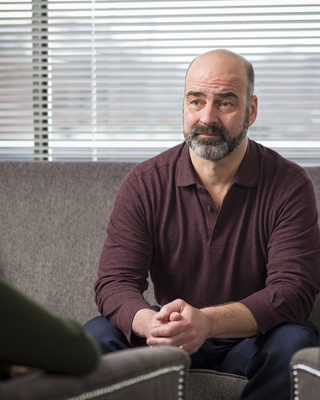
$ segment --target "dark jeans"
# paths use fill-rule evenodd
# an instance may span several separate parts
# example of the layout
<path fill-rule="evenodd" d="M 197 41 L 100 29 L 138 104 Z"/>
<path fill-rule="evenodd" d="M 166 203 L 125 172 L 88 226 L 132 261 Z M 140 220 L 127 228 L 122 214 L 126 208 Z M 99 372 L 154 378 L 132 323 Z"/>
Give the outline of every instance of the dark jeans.
<path fill-rule="evenodd" d="M 244 339 L 208 339 L 198 351 L 191 356 L 192 362 L 191 368 L 203 368 L 245 376 L 250 380 L 242 392 L 241 399 L 252 400 L 290 400 L 290 385 L 289 362 L 293 354 L 300 349 L 319 345 L 319 339 L 317 330 L 311 322 L 307 321 L 302 325 L 287 323 L 277 326 L 264 335 L 260 335 L 254 338 Z M 132 347 L 122 332 L 109 323 L 105 317 L 100 316 L 86 323 L 84 328 L 93 335 L 100 344 L 103 354 Z"/>

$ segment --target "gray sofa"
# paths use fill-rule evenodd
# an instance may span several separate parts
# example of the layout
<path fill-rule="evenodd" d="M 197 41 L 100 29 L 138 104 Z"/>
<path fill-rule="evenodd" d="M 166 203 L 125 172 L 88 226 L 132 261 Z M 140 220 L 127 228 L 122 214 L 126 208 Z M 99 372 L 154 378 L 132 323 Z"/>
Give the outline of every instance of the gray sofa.
<path fill-rule="evenodd" d="M 98 314 L 94 298 L 93 287 L 100 255 L 105 237 L 106 226 L 118 188 L 122 180 L 134 164 L 117 162 L 58 162 L 54 163 L 38 162 L 0 162 L 0 272 L 24 291 L 55 311 L 67 317 L 77 319 L 83 324 Z M 45 379 L 57 379 L 56 390 L 60 387 L 77 388 L 69 397 L 52 397 L 52 399 L 69 398 L 74 397 L 89 387 L 93 389 L 109 385 L 112 381 L 104 382 L 103 377 L 109 376 L 108 367 L 117 362 L 120 369 L 127 364 L 126 373 L 137 372 L 140 356 L 150 372 L 154 368 L 166 369 L 165 362 L 169 360 L 167 366 L 188 365 L 188 360 L 184 353 L 172 348 L 163 347 L 159 350 L 146 348 L 136 349 L 136 356 L 129 350 L 104 357 L 100 370 L 86 378 L 54 377 L 43 376 L 8 384 L 0 383 L 0 399 L 31 399 L 36 400 L 41 397 L 27 397 L 26 393 L 42 386 L 51 385 Z M 239 398 L 242 389 L 247 382 L 246 378 L 204 370 L 191 370 L 187 375 L 186 400 L 235 400 Z M 320 210 L 320 167 L 306 168 L 314 182 L 317 193 L 318 206 Z M 318 296 L 311 318 L 320 330 L 320 297 Z M 158 397 L 149 394 L 149 398 L 170 400 L 169 394 L 161 394 L 161 386 L 157 380 Z M 151 282 L 145 296 L 150 303 L 155 303 Z M 4 397 L 11 390 L 14 394 L 20 393 L 20 397 Z M 171 380 L 173 387 L 177 384 L 177 372 Z M 126 399 L 127 395 L 119 393 L 117 399 Z M 319 368 L 319 355 L 318 364 L 313 362 L 313 368 Z M 310 353 L 304 362 L 307 366 Z M 161 377 L 170 381 L 169 376 Z M 137 387 L 144 393 L 146 389 Z M 123 378 L 117 376 L 118 381 Z M 182 399 L 184 394 L 180 393 Z"/>

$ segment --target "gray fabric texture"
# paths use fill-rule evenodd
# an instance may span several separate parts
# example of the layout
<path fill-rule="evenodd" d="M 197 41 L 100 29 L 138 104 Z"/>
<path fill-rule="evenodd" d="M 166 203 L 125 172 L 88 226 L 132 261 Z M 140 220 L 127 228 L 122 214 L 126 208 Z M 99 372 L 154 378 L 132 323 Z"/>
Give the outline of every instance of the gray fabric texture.
<path fill-rule="evenodd" d="M 112 209 L 116 193 L 124 177 L 134 165 L 133 163 L 101 162 L 57 162 L 53 163 L 39 162 L 10 162 L 0 162 L 0 272 L 24 291 L 53 310 L 66 317 L 73 318 L 84 323 L 98 314 L 94 298 L 93 286 L 96 279 L 99 260 L 105 236 L 106 225 Z M 237 399 L 245 382 L 243 378 L 207 371 L 196 372 L 191 371 L 188 386 L 188 400 L 213 399 Z M 317 196 L 318 210 L 320 206 L 320 167 L 305 168 L 314 182 Z M 320 331 L 320 296 L 318 295 L 311 319 Z M 151 283 L 145 295 L 150 304 L 155 304 Z"/>
<path fill-rule="evenodd" d="M 97 276 L 97 268 L 105 236 L 106 224 L 112 209 L 115 196 L 119 186 L 126 173 L 132 168 L 132 164 L 120 163 L 89 163 L 0 162 L 0 272 L 26 292 L 53 310 L 67 317 L 74 318 L 83 323 L 98 314 L 94 298 L 93 286 Z"/>
<path fill-rule="evenodd" d="M 241 392 L 248 381 L 245 377 L 225 373 L 221 373 L 214 371 L 200 369 L 198 370 L 190 370 L 188 375 L 187 384 L 187 400 L 197 400 L 202 399 L 219 400 L 223 399 L 234 400 L 238 400 Z"/>
<path fill-rule="evenodd" d="M 86 399 L 113 400 L 122 400 L 126 399 L 135 400 L 176 400 L 185 398 L 185 384 L 187 372 L 190 362 L 189 357 L 179 349 L 171 347 L 164 347 L 160 348 L 140 348 L 122 351 L 104 356 L 97 371 L 82 377 L 77 377 L 57 375 L 41 375 L 19 378 L 9 381 L 0 382 L 0 400 L 82 400 Z M 86 393 L 88 397 L 77 397 Z"/>
<path fill-rule="evenodd" d="M 320 397 L 320 348 L 307 348 L 299 351 L 293 356 L 290 363 L 291 379 L 291 386 L 292 390 L 291 394 L 291 398 L 295 400 L 318 400 Z"/>

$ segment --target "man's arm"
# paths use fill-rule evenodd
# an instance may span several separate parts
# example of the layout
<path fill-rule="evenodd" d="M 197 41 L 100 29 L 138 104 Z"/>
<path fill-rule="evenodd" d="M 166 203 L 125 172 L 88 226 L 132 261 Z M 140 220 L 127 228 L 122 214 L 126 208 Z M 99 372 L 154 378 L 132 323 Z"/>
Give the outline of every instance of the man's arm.
<path fill-rule="evenodd" d="M 132 344 L 136 344 L 136 338 L 132 333 L 132 321 L 135 315 L 140 309 L 152 309 L 142 294 L 148 287 L 147 278 L 152 263 L 153 253 L 153 244 L 151 240 L 145 215 L 144 202 L 140 197 L 142 192 L 133 169 L 126 177 L 119 189 L 107 227 L 107 235 L 101 255 L 98 272 L 98 278 L 95 284 L 96 303 L 101 314 L 105 316 L 116 327 L 121 330 Z"/>
<path fill-rule="evenodd" d="M 132 324 L 133 330 L 136 334 L 147 338 L 147 344 L 152 346 L 157 345 L 166 345 L 183 346 L 184 350 L 190 355 L 196 352 L 202 345 L 207 338 L 230 338 L 251 337 L 257 335 L 259 332 L 256 321 L 247 307 L 239 303 L 233 303 L 200 309 L 194 308 L 182 300 L 178 299 L 164 306 L 159 313 L 147 309 L 141 310 L 136 314 Z"/>
<path fill-rule="evenodd" d="M 140 309 L 135 315 L 132 322 L 132 333 L 139 337 L 147 338 L 150 337 L 150 332 L 157 321 L 156 316 L 158 313 L 155 311 L 151 309 Z"/>

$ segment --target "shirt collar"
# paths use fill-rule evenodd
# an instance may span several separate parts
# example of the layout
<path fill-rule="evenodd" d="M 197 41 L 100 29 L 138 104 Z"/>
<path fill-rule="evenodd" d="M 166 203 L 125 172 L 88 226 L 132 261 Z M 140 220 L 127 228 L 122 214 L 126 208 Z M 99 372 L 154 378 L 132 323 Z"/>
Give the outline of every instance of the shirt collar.
<path fill-rule="evenodd" d="M 258 152 L 254 142 L 248 139 L 248 144 L 246 152 L 239 169 L 233 181 L 233 183 L 248 187 L 256 187 L 258 183 L 259 171 L 259 167 L 260 165 Z M 190 156 L 189 150 L 189 146 L 184 142 L 180 155 L 177 167 L 177 171 L 176 180 L 178 186 L 189 186 L 197 183 L 191 161 Z"/>
<path fill-rule="evenodd" d="M 238 171 L 233 181 L 233 183 L 248 187 L 256 187 L 258 183 L 260 164 L 257 148 L 255 144 L 252 140 L 248 139 L 248 144 L 246 152 Z"/>
<path fill-rule="evenodd" d="M 180 157 L 177 166 L 177 170 L 176 181 L 178 186 L 189 186 L 197 183 L 196 180 L 192 164 L 191 162 L 189 150 L 189 146 L 184 142 L 180 155 Z"/>

